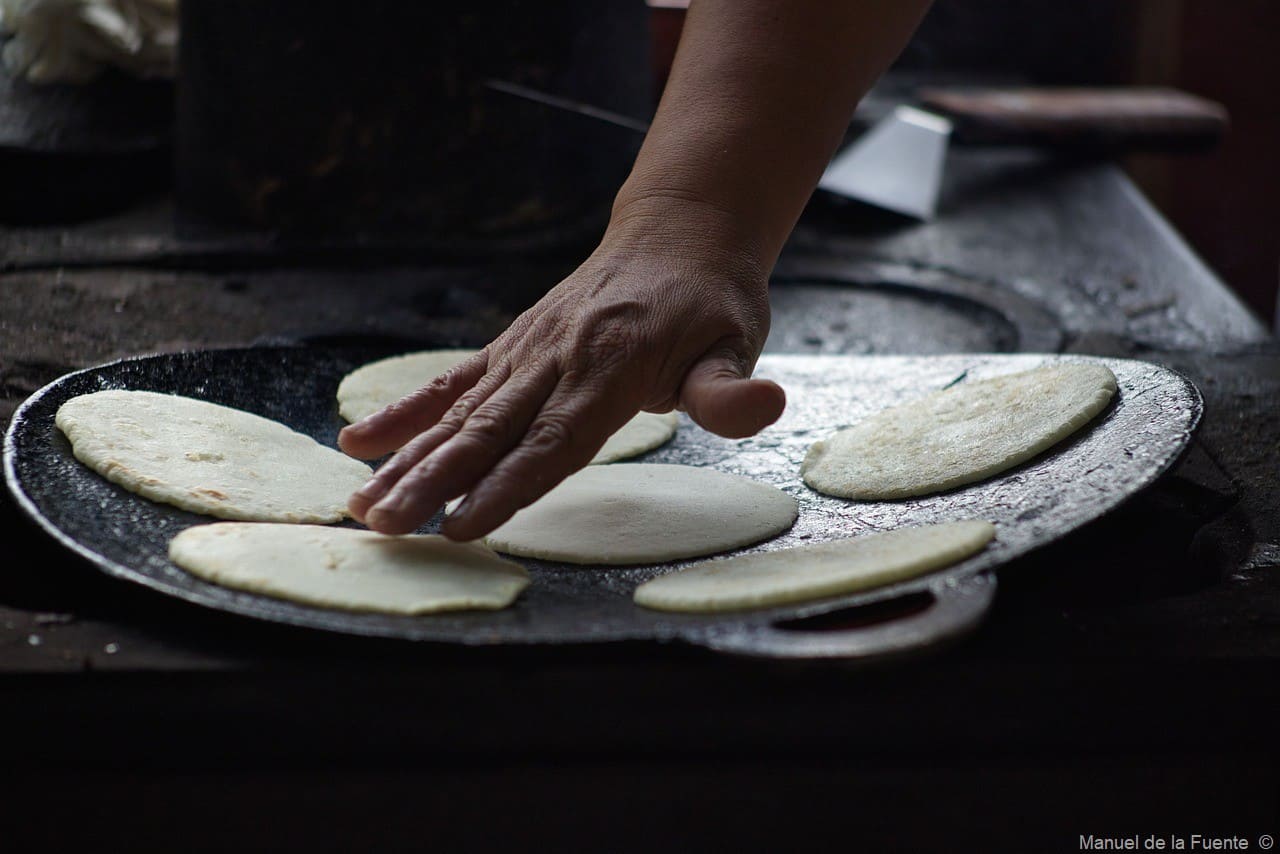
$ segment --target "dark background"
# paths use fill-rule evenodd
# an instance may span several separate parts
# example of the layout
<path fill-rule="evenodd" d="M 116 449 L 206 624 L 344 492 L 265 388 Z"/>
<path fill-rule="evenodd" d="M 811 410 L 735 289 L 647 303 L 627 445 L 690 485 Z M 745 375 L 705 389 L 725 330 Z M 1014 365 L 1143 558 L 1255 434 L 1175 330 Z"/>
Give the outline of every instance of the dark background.
<path fill-rule="evenodd" d="M 1280 3 L 1266 0 L 1089 0 L 1068 3 L 1036 2 L 1009 3 L 998 0 L 937 0 L 898 67 L 935 67 L 1020 73 L 1045 84 L 1152 85 L 1176 87 L 1221 102 L 1231 114 L 1232 126 L 1219 148 L 1202 156 L 1133 156 L 1126 165 L 1128 173 L 1204 259 L 1269 325 L 1275 315 L 1277 286 L 1280 281 L 1280 222 L 1273 193 L 1280 187 L 1280 104 L 1275 91 L 1280 78 L 1280 52 L 1274 48 L 1280 33 Z"/>
<path fill-rule="evenodd" d="M 1048 85 L 1143 85 L 1175 87 L 1222 103 L 1230 113 L 1232 126 L 1217 149 L 1202 155 L 1135 155 L 1125 165 L 1127 172 L 1210 267 L 1272 328 L 1280 273 L 1280 222 L 1274 194 L 1280 187 L 1280 103 L 1275 92 L 1280 76 L 1280 4 L 1271 0 L 1023 0 L 937 0 L 894 68 L 898 70 L 944 71 L 1016 79 Z M 654 8 L 656 65 L 660 76 L 675 42 L 684 0 L 648 0 Z"/>

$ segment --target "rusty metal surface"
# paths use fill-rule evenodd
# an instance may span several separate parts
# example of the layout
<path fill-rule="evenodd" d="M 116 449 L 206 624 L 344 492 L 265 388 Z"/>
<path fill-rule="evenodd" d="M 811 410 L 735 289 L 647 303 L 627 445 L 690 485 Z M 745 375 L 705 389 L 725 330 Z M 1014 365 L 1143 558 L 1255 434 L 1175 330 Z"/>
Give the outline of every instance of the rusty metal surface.
<path fill-rule="evenodd" d="M 799 499 L 801 515 L 791 530 L 755 549 L 774 549 L 922 523 L 976 517 L 996 523 L 997 539 L 986 551 L 941 573 L 867 593 L 788 607 L 721 616 L 663 614 L 638 608 L 629 597 L 637 584 L 688 563 L 618 568 L 586 568 L 527 560 L 534 582 L 514 607 L 504 611 L 415 617 L 357 614 L 314 608 L 216 587 L 192 577 L 167 561 L 167 542 L 181 529 L 212 520 L 143 499 L 99 477 L 74 459 L 52 420 L 59 404 L 73 396 L 106 387 L 149 389 L 190 395 L 258 412 L 334 446 L 341 425 L 332 394 L 344 373 L 376 355 L 370 351 L 284 347 L 192 352 L 125 360 L 68 375 L 32 396 L 12 421 L 5 444 L 6 480 L 19 505 L 53 536 L 105 572 L 201 605 L 267 620 L 337 632 L 471 645 L 585 643 L 627 640 L 683 641 L 747 654 L 866 657 L 923 647 L 976 626 L 991 599 L 992 579 L 982 574 L 1060 537 L 1113 508 L 1161 475 L 1187 445 L 1200 415 L 1200 395 L 1184 377 L 1157 365 L 1131 360 L 1105 360 L 1119 378 L 1120 394 L 1088 431 L 997 479 L 935 496 L 894 502 L 851 502 L 819 495 L 802 484 L 797 468 L 810 443 L 885 406 L 951 383 L 1030 367 L 1057 356 L 1031 354 L 899 357 L 765 356 L 757 373 L 778 380 L 789 392 L 789 409 L 777 424 L 749 440 L 726 440 L 684 422 L 674 441 L 642 458 L 648 461 L 708 466 L 773 483 Z M 885 623 L 825 634 L 819 647 L 803 632 L 781 633 L 777 625 L 922 591 L 930 593 L 928 608 L 905 615 L 898 630 Z"/>

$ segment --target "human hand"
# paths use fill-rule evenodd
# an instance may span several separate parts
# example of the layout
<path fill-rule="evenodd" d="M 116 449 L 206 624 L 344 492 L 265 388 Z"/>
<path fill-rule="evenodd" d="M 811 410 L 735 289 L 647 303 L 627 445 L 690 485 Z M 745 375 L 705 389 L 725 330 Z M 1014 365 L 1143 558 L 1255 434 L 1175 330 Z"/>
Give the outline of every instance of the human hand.
<path fill-rule="evenodd" d="M 768 380 L 749 379 L 770 327 L 766 269 L 730 234 L 719 214 L 686 210 L 674 218 L 650 205 L 616 215 L 597 251 L 480 352 L 406 398 L 342 430 L 339 446 L 353 456 L 370 460 L 398 450 L 348 502 L 352 516 L 386 535 L 409 533 L 430 519 L 448 500 L 467 496 L 442 523 L 442 533 L 454 540 L 483 537 L 592 459 L 607 438 L 641 409 L 657 412 L 680 408 L 705 429 L 730 438 L 750 436 L 777 419 L 786 405 L 783 389 Z"/>

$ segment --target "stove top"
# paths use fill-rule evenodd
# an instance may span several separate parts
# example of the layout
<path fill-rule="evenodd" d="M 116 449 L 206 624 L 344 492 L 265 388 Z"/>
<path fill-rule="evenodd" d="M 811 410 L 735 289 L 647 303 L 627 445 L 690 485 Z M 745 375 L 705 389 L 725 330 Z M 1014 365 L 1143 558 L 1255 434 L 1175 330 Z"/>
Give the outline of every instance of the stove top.
<path fill-rule="evenodd" d="M 713 786 L 735 783 L 708 770 L 716 763 L 768 757 L 812 770 L 836 756 L 934 784 L 958 809 L 981 810 L 973 756 L 1047 757 L 1078 772 L 1061 783 L 1030 760 L 1007 759 L 1000 797 L 1032 816 L 1047 790 L 1063 804 L 1082 791 L 1104 792 L 1133 816 L 1158 792 L 1168 805 L 1209 804 L 1259 817 L 1274 809 L 1274 720 L 1280 639 L 1280 351 L 1266 328 L 1194 254 L 1114 164 L 1024 150 L 951 152 L 938 219 L 924 225 L 815 194 L 775 269 L 770 353 L 914 354 L 1054 352 L 1146 360 L 1192 378 L 1205 399 L 1205 416 L 1185 457 L 1159 481 L 1111 514 L 1009 568 L 986 622 L 965 642 L 909 664 L 871 670 L 839 662 L 753 662 L 646 642 L 554 650 L 409 648 L 372 639 L 331 638 L 209 613 L 103 577 L 74 559 L 0 499 L 4 530 L 16 532 L 26 556 L 0 569 L 0 703 L 10 730 L 26 734 L 6 749 L 22 767 L 141 767 L 139 756 L 179 756 L 189 763 L 298 767 L 321 749 L 342 768 L 507 761 L 513 755 L 553 768 L 567 756 L 609 755 L 620 769 L 661 761 Z M 0 414 L 6 422 L 24 398 L 66 372 L 133 355 L 261 344 L 428 346 L 482 344 L 576 264 L 575 251 L 537 241 L 498 247 L 288 247 L 263 237 L 180 237 L 164 192 L 88 222 L 0 227 Z M 358 733 L 346 748 L 332 746 L 334 732 Z M 1246 757 L 1205 764 L 1185 756 Z M 1107 757 L 1083 771 L 1081 756 Z"/>

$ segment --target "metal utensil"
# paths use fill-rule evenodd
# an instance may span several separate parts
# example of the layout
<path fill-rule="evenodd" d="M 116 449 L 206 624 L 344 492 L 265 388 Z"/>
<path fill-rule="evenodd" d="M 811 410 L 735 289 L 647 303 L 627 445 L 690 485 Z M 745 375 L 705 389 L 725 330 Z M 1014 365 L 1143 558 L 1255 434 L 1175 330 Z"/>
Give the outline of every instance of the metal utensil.
<path fill-rule="evenodd" d="M 1228 115 L 1221 105 L 1183 92 L 1167 89 L 1119 87 L 1115 88 L 1045 88 L 923 89 L 916 94 L 923 109 L 905 104 L 897 107 L 834 158 L 818 184 L 819 189 L 858 200 L 920 220 L 931 220 L 935 215 L 949 145 L 954 142 L 969 145 L 1024 145 L 1108 155 L 1138 151 L 1196 151 L 1210 147 L 1226 129 Z"/>
<path fill-rule="evenodd" d="M 932 219 L 935 213 L 952 123 L 945 118 L 902 104 L 833 159 L 818 183 L 819 189 L 857 200 L 922 220 Z"/>
<path fill-rule="evenodd" d="M 485 81 L 485 86 L 491 90 L 526 99 L 541 104 L 603 121 L 640 134 L 646 133 L 649 127 L 648 122 L 605 109 L 541 91 L 530 87 L 504 80 L 492 79 Z"/>
<path fill-rule="evenodd" d="M 1202 151 L 1216 142 L 1228 124 L 1227 112 L 1220 104 L 1177 90 L 1154 88 L 1030 88 L 925 88 L 916 93 L 920 106 L 901 104 L 835 156 L 818 182 L 817 189 L 925 221 L 935 217 L 948 149 L 953 142 L 970 145 L 1027 145 L 1104 154 L 1138 151 Z M 487 80 L 486 87 L 642 134 L 649 129 L 646 121 L 507 81 Z"/>

